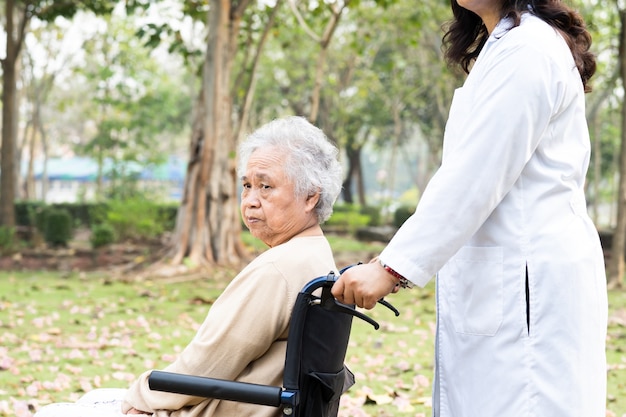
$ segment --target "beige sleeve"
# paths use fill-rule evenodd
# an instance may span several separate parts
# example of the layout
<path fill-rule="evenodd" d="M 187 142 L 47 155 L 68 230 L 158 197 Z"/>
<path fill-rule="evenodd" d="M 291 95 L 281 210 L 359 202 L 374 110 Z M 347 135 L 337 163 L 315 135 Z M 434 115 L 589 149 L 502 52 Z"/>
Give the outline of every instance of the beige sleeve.
<path fill-rule="evenodd" d="M 288 326 L 293 301 L 288 281 L 272 263 L 263 263 L 255 267 L 247 268 L 234 279 L 215 302 L 194 338 L 173 363 L 166 367 L 165 371 L 231 380 L 236 380 L 238 376 L 249 364 L 266 353 L 273 343 L 284 333 Z M 148 377 L 151 371 L 147 371 L 131 386 L 125 398 L 122 412 L 126 412 L 132 407 L 144 411 L 152 412 L 159 409 L 177 410 L 185 406 L 194 405 L 206 399 L 175 394 L 153 391 L 148 388 Z"/>

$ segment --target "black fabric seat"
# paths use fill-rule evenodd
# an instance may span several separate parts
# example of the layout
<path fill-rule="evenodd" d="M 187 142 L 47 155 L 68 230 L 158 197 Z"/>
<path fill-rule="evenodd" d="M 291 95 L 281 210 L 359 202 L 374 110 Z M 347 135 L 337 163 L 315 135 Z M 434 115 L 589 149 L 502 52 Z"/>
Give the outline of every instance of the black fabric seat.
<path fill-rule="evenodd" d="M 353 306 L 346 305 L 336 302 L 330 291 L 337 277 L 332 271 L 326 276 L 319 277 L 309 282 L 299 293 L 292 313 L 287 345 L 283 383 L 283 387 L 270 386 L 158 371 L 153 371 L 149 378 L 149 387 L 154 390 L 211 398 L 272 406 L 281 408 L 284 416 L 297 417 L 337 417 L 340 397 L 354 382 L 354 377 L 344 364 L 353 317 L 358 317 L 368 322 L 378 329 L 378 324 L 369 317 L 355 310 Z M 391 305 L 382 300 L 380 302 L 399 314 Z"/>

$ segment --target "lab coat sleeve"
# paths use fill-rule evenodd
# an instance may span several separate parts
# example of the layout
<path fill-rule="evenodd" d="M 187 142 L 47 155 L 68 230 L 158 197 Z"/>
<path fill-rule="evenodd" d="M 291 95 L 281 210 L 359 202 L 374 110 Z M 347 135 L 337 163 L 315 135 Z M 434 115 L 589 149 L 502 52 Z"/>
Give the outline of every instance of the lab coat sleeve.
<path fill-rule="evenodd" d="M 206 318 L 193 339 L 181 353 L 175 362 L 166 367 L 165 371 L 230 380 L 235 380 L 249 364 L 260 357 L 269 349 L 270 345 L 282 335 L 288 327 L 290 311 L 294 301 L 289 295 L 288 282 L 271 262 L 234 279 L 211 307 Z M 144 411 L 153 412 L 158 409 L 175 410 L 201 402 L 204 398 L 193 397 L 149 390 L 147 381 L 151 371 L 147 371 L 141 375 L 128 391 L 123 406 L 124 413 L 132 407 Z"/>
<path fill-rule="evenodd" d="M 550 55 L 521 42 L 501 50 L 487 61 L 476 65 L 467 80 L 463 88 L 457 90 L 452 104 L 444 138 L 444 152 L 442 164 L 427 186 L 414 214 L 403 225 L 380 255 L 381 259 L 415 284 L 423 287 L 434 275 L 468 240 L 481 226 L 515 183 L 536 148 L 563 96 L 563 84 L 556 81 L 555 73 L 558 67 Z"/>

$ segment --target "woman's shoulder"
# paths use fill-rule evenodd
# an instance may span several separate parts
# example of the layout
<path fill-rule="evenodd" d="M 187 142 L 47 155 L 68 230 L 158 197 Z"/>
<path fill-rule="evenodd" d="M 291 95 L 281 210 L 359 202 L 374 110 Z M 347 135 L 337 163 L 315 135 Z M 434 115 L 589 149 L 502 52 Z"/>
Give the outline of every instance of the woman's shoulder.
<path fill-rule="evenodd" d="M 523 13 L 519 26 L 510 28 L 510 23 L 506 24 L 502 30 L 506 32 L 506 36 L 502 36 L 508 44 L 516 44 L 522 46 L 531 46 L 539 49 L 545 51 L 551 48 L 562 48 L 564 41 L 556 28 L 537 16 L 530 13 Z"/>
<path fill-rule="evenodd" d="M 511 19 L 503 19 L 494 31 L 486 48 L 489 58 L 484 60 L 493 65 L 499 62 L 506 62 L 524 71 L 528 68 L 544 68 L 553 67 L 567 70 L 571 69 L 573 60 L 570 49 L 558 30 L 540 18 L 530 13 L 524 13 L 519 26 L 513 27 Z"/>
<path fill-rule="evenodd" d="M 287 242 L 267 250 L 260 255 L 249 264 L 242 272 L 247 272 L 263 270 L 272 270 L 279 275 L 290 276 L 294 274 L 302 275 L 308 279 L 312 279 L 318 276 L 329 273 L 331 269 L 336 271 L 332 250 L 328 241 L 324 236 L 310 236 L 294 238 Z"/>
<path fill-rule="evenodd" d="M 307 254 L 316 253 L 330 253 L 330 245 L 325 236 L 306 236 L 304 237 L 296 237 L 284 243 L 269 249 L 258 257 L 267 260 L 271 259 L 274 260 L 281 259 L 289 253 L 298 258 L 307 256 Z"/>

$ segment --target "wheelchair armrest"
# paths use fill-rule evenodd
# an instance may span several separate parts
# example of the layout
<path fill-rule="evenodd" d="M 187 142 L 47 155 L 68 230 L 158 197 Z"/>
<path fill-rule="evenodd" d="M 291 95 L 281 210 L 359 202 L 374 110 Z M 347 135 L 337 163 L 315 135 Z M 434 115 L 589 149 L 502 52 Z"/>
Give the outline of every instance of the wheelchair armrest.
<path fill-rule="evenodd" d="M 293 398 L 295 394 L 283 391 L 281 387 L 269 386 L 204 377 L 180 374 L 155 370 L 151 372 L 148 381 L 150 389 L 154 390 L 180 394 L 241 402 L 278 407 L 282 405 L 294 405 L 298 398 Z"/>

